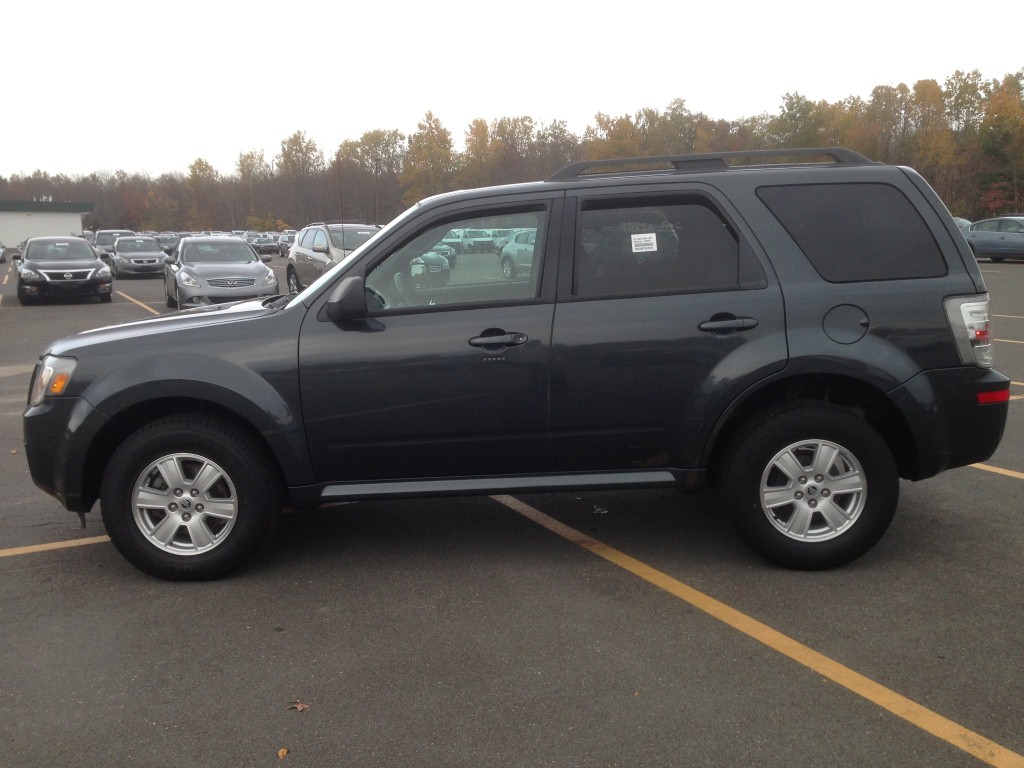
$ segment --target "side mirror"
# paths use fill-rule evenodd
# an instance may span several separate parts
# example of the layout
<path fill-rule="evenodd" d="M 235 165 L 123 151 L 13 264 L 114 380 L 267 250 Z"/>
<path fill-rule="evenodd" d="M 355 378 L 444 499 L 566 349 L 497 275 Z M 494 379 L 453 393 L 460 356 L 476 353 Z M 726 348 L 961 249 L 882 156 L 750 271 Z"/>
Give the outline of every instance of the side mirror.
<path fill-rule="evenodd" d="M 164 259 L 164 263 L 170 265 L 172 265 L 176 263 L 176 259 L 172 256 L 166 256 Z"/>
<path fill-rule="evenodd" d="M 367 312 L 367 306 L 363 278 L 359 276 L 352 276 L 343 279 L 331 294 L 326 307 L 326 312 L 329 318 L 334 321 L 340 321 L 356 319 L 365 316 Z"/>

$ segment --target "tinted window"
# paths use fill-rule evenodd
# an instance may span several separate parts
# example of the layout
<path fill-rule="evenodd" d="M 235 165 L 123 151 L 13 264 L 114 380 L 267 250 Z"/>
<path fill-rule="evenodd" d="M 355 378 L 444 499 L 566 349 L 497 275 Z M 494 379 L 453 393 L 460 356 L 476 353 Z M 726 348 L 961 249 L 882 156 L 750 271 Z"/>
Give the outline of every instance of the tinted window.
<path fill-rule="evenodd" d="M 886 184 L 821 184 L 762 187 L 756 193 L 790 234 L 821 277 L 830 282 L 849 282 L 934 277 L 946 274 L 946 264 L 937 244 L 915 208 L 899 190 Z"/>
<path fill-rule="evenodd" d="M 354 250 L 371 238 L 377 232 L 377 228 L 373 227 L 358 227 L 356 228 L 332 228 L 329 230 L 332 243 L 337 248 L 348 251 Z"/>
<path fill-rule="evenodd" d="M 697 195 L 645 199 L 588 201 L 583 204 L 580 216 L 580 234 L 577 246 L 576 294 L 580 296 L 608 296 L 644 293 L 675 293 L 737 289 L 739 285 L 740 243 L 738 235 L 711 202 Z"/>
<path fill-rule="evenodd" d="M 991 231 L 993 232 L 998 231 L 999 220 L 994 219 L 977 222 L 971 225 L 970 230 L 975 231 Z"/>

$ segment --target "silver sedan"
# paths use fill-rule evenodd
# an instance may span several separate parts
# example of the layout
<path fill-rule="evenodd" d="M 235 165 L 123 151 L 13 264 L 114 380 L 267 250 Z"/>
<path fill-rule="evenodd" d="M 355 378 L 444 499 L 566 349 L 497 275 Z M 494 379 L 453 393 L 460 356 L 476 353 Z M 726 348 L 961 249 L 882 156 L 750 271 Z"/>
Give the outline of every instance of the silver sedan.
<path fill-rule="evenodd" d="M 164 281 L 168 307 L 182 308 L 252 299 L 279 294 L 278 280 L 273 270 L 266 264 L 272 257 L 257 255 L 251 246 L 242 239 L 233 237 L 188 237 L 182 239 L 171 255 L 165 261 Z"/>

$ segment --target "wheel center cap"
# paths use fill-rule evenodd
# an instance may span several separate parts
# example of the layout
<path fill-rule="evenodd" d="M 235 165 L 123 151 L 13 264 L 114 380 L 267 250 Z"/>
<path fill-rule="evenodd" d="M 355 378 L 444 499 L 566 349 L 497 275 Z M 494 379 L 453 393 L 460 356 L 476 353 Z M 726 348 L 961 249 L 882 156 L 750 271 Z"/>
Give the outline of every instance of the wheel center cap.
<path fill-rule="evenodd" d="M 809 485 L 806 490 L 807 495 L 813 497 L 817 496 L 819 492 L 819 488 L 815 485 Z"/>
<path fill-rule="evenodd" d="M 191 501 L 188 499 L 182 499 L 180 503 L 181 508 L 186 509 L 192 508 L 191 507 Z"/>

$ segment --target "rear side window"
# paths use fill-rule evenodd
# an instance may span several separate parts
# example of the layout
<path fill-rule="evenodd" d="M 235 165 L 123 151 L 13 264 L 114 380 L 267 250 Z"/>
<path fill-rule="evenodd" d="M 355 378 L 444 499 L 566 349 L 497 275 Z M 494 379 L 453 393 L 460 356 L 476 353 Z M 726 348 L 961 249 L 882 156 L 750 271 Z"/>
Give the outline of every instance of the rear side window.
<path fill-rule="evenodd" d="M 758 188 L 757 194 L 785 228 L 823 279 L 836 283 L 936 277 L 946 275 L 947 269 L 941 250 L 915 208 L 899 190 L 887 184 L 859 183 L 774 186 Z"/>

